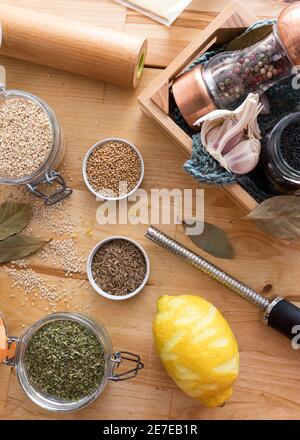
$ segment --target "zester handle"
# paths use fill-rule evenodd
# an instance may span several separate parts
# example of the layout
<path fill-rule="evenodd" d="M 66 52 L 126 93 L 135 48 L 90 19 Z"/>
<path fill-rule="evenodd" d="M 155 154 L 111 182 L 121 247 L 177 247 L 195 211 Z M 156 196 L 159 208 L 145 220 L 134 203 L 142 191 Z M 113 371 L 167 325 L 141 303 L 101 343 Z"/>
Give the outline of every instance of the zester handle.
<path fill-rule="evenodd" d="M 293 339 L 300 331 L 300 309 L 294 304 L 281 297 L 277 297 L 270 304 L 267 309 L 265 315 L 265 321 L 267 325 L 273 328 L 282 333 L 291 339 Z"/>

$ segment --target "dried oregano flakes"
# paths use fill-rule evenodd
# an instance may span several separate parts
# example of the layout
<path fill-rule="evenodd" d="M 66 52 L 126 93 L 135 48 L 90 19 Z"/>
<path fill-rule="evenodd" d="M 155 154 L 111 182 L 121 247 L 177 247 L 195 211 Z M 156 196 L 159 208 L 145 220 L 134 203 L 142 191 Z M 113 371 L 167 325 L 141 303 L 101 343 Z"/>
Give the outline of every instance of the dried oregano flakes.
<path fill-rule="evenodd" d="M 31 338 L 26 349 L 24 358 L 25 366 L 29 381 L 32 386 L 44 394 L 57 399 L 61 399 L 69 401 L 77 401 L 92 394 L 101 384 L 104 377 L 105 369 L 105 354 L 103 345 L 93 332 L 83 325 L 71 320 L 56 320 L 48 323 L 41 327 Z"/>

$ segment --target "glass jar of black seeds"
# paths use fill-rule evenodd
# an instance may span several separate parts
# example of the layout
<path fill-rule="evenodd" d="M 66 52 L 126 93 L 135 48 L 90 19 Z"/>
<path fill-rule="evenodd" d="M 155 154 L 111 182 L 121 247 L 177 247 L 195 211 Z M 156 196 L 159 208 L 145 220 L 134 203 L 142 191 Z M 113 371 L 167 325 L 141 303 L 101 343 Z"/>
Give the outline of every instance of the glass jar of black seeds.
<path fill-rule="evenodd" d="M 12 337 L 8 336 L 6 324 L 3 316 L 0 311 L 0 363 L 15 367 L 16 373 L 20 384 L 24 392 L 35 404 L 48 411 L 63 413 L 77 411 L 87 406 L 100 396 L 106 387 L 109 380 L 118 381 L 134 378 L 143 367 L 139 356 L 128 352 L 114 352 L 109 334 L 104 327 L 95 321 L 83 315 L 68 312 L 51 314 L 43 318 L 30 327 L 21 338 Z"/>
<path fill-rule="evenodd" d="M 300 195 L 300 112 L 296 112 L 288 115 L 281 119 L 274 127 L 269 137 L 267 144 L 266 161 L 264 167 L 264 172 L 273 190 L 279 194 L 289 194 Z"/>

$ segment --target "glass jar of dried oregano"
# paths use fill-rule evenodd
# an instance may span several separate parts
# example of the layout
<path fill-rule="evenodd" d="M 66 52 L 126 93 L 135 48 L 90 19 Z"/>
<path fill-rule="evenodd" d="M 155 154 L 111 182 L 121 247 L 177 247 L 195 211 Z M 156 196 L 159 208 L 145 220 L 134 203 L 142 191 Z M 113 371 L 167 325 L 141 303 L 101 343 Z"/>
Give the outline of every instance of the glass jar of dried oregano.
<path fill-rule="evenodd" d="M 64 413 L 76 411 L 88 405 L 101 395 L 109 380 L 120 381 L 134 378 L 143 366 L 139 356 L 128 352 L 113 352 L 111 340 L 105 328 L 93 320 L 83 315 L 72 313 L 54 313 L 43 318 L 28 329 L 21 338 L 7 336 L 7 331 L 3 317 L 0 313 L 0 361 L 15 368 L 18 379 L 24 391 L 31 400 L 45 410 Z"/>
<path fill-rule="evenodd" d="M 46 204 L 53 204 L 73 193 L 67 186 L 64 179 L 56 170 L 62 160 L 64 152 L 64 145 L 61 128 L 55 114 L 46 102 L 31 94 L 20 90 L 7 90 L 5 84 L 5 69 L 0 65 L 0 184 L 13 185 L 24 185 L 34 194 L 44 200 Z"/>

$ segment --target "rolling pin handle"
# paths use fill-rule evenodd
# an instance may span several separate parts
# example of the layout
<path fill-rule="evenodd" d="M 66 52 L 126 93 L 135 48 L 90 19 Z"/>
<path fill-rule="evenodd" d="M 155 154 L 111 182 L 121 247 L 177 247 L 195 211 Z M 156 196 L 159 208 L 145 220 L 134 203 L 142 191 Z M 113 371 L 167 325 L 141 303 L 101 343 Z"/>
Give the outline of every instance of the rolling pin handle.
<path fill-rule="evenodd" d="M 277 297 L 270 303 L 266 311 L 264 318 L 266 324 L 273 328 L 277 330 L 291 339 L 295 339 L 300 331 L 300 310 L 297 306 L 283 298 Z M 300 345 L 300 337 L 298 337 L 299 341 L 299 349 Z"/>

